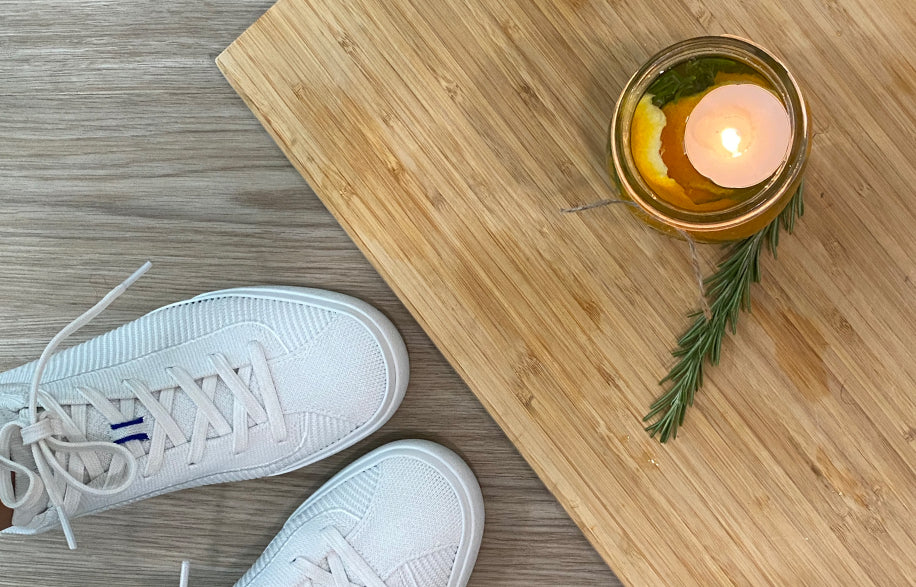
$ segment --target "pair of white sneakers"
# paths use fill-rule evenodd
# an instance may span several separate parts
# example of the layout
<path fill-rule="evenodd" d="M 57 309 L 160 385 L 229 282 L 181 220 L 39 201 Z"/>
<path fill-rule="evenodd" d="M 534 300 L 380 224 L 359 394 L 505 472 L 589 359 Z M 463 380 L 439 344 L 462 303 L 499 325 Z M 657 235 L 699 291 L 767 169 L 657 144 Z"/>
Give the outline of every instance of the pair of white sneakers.
<path fill-rule="evenodd" d="M 69 520 L 176 490 L 287 473 L 338 452 L 371 435 L 393 415 L 405 394 L 409 369 L 406 347 L 394 326 L 377 309 L 350 297 L 325 291 L 287 287 L 233 289 L 211 293 L 165 307 L 91 341 L 55 354 L 58 344 L 97 315 L 150 267 L 146 265 L 53 339 L 39 360 L 0 375 L 0 501 L 13 511 L 13 525 L 2 534 L 34 535 L 61 526 L 72 549 L 76 544 Z M 238 582 L 238 586 L 284 586 L 449 587 L 466 585 L 477 558 L 485 514 L 479 485 L 467 465 L 450 450 L 428 441 L 406 440 L 385 445 L 348 466 L 297 509 L 249 572 Z"/>

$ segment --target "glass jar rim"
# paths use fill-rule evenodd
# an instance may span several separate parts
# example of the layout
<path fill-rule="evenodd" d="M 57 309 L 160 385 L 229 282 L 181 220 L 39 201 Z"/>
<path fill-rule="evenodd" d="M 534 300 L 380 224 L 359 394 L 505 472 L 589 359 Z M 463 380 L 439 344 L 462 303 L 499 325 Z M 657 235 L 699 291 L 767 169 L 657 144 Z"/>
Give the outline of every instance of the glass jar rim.
<path fill-rule="evenodd" d="M 784 193 L 798 184 L 803 172 L 810 140 L 810 122 L 806 104 L 797 81 L 782 62 L 767 50 L 748 40 L 730 35 L 691 38 L 667 47 L 648 60 L 627 83 L 616 105 L 609 131 L 609 153 L 613 167 L 625 195 L 636 202 L 650 217 L 664 224 L 695 233 L 724 231 L 742 225 L 770 212 L 772 206 L 783 205 L 787 202 Z M 756 194 L 744 201 L 727 209 L 711 212 L 693 212 L 674 207 L 656 195 L 638 172 L 630 148 L 630 126 L 636 106 L 650 85 L 663 72 L 685 61 L 699 57 L 724 57 L 734 59 L 751 67 L 768 81 L 788 111 L 792 130 L 792 141 L 788 156 L 778 169 Z"/>

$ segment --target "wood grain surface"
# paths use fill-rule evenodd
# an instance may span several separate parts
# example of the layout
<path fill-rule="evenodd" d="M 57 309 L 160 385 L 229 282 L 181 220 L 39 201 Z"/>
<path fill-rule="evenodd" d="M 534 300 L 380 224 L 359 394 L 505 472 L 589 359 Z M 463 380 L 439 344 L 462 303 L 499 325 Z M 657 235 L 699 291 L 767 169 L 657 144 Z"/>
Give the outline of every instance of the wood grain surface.
<path fill-rule="evenodd" d="M 916 578 L 916 359 L 915 169 L 916 5 L 905 1 L 801 0 L 792 3 L 713 0 L 531 0 L 430 2 L 414 0 L 282 0 L 218 58 L 222 70 L 272 135 L 622 579 L 631 585 L 783 584 L 904 585 Z M 652 53 L 684 37 L 725 32 L 746 36 L 778 51 L 804 83 L 817 122 L 805 217 L 796 236 L 782 241 L 779 263 L 765 260 L 765 284 L 754 288 L 754 312 L 726 342 L 723 363 L 710 372 L 678 441 L 663 447 L 647 437 L 640 421 L 671 361 L 668 353 L 695 299 L 685 245 L 652 232 L 622 210 L 607 208 L 576 216 L 562 215 L 559 209 L 612 195 L 604 167 L 605 127 L 625 79 Z M 710 266 L 720 250 L 704 248 L 703 259 Z"/>
<path fill-rule="evenodd" d="M 214 57 L 271 5 L 268 0 L 174 1 L 160 3 L 51 0 L 41 2 L 0 0 L 0 341 L 0 371 L 36 358 L 50 337 L 149 257 L 154 269 L 74 340 L 97 335 L 165 304 L 218 288 L 263 284 L 288 284 L 335 289 L 370 301 L 390 316 L 405 335 L 412 359 L 412 379 L 405 401 L 391 422 L 370 439 L 326 461 L 282 477 L 180 492 L 74 522 L 80 550 L 70 553 L 60 532 L 33 538 L 0 537 L 0 585 L 20 587 L 154 586 L 177 585 L 181 559 L 193 560 L 191 586 L 229 586 L 242 575 L 297 506 L 340 468 L 378 445 L 401 438 L 420 437 L 444 443 L 464 456 L 480 478 L 489 515 L 481 556 L 470 585 L 615 585 L 611 572 L 419 327 L 276 147 L 215 67 Z"/>

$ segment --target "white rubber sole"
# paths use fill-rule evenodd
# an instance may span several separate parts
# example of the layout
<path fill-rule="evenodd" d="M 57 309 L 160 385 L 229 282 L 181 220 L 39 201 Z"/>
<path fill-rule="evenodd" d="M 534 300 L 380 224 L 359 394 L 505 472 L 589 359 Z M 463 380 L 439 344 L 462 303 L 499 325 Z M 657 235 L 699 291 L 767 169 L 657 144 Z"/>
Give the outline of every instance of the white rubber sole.
<path fill-rule="evenodd" d="M 482 495 L 477 479 L 466 463 L 454 452 L 438 444 L 423 440 L 402 440 L 387 444 L 362 457 L 343 469 L 310 497 L 293 513 L 292 518 L 351 478 L 389 458 L 403 456 L 419 459 L 443 475 L 454 489 L 459 500 L 463 519 L 464 535 L 456 557 L 455 568 L 447 587 L 464 587 L 472 574 L 481 544 L 485 521 L 485 509 Z"/>
<path fill-rule="evenodd" d="M 271 475 L 282 475 L 314 463 L 356 444 L 381 428 L 396 412 L 405 395 L 409 379 L 409 358 L 405 343 L 393 323 L 377 309 L 361 300 L 339 293 L 316 289 L 287 286 L 269 286 L 265 287 L 247 287 L 208 292 L 192 299 L 197 300 L 231 296 L 252 297 L 312 305 L 344 314 L 360 322 L 369 331 L 379 344 L 388 367 L 388 383 L 386 393 L 382 403 L 374 415 L 361 427 L 350 436 L 326 449 Z"/>

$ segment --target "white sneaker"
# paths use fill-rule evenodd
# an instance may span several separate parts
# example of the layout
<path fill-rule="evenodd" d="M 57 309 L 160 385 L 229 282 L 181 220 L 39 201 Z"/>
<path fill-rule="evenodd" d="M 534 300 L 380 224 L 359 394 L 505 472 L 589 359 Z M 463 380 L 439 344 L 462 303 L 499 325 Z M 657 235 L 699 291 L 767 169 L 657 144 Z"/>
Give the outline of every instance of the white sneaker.
<path fill-rule="evenodd" d="M 332 292 L 290 287 L 236 289 L 210 293 L 160 309 L 114 331 L 52 356 L 56 345 L 99 313 L 147 269 L 148 264 L 53 339 L 40 360 L 0 375 L 0 479 L 0 501 L 14 510 L 13 526 L 2 533 L 35 534 L 62 525 L 72 549 L 75 542 L 67 519 L 98 512 L 178 489 L 286 473 L 338 452 L 371 434 L 392 416 L 404 396 L 408 378 L 408 353 L 395 327 L 377 310 L 358 300 Z"/>
<path fill-rule="evenodd" d="M 474 566 L 480 546 L 484 524 L 484 506 L 479 486 L 471 470 L 456 454 L 441 446 L 427 441 L 407 440 L 385 445 L 351 464 L 307 500 L 291 517 L 257 562 L 235 587 L 340 586 L 393 587 L 458 587 L 466 585 Z"/>

